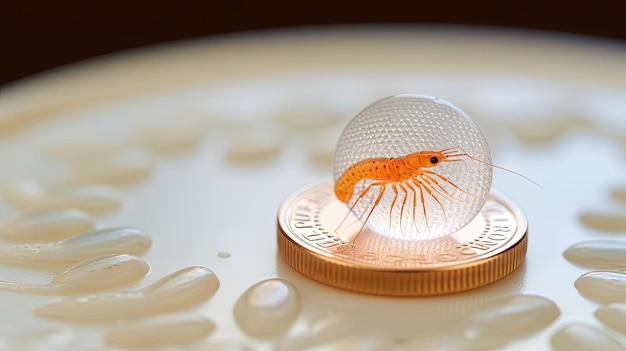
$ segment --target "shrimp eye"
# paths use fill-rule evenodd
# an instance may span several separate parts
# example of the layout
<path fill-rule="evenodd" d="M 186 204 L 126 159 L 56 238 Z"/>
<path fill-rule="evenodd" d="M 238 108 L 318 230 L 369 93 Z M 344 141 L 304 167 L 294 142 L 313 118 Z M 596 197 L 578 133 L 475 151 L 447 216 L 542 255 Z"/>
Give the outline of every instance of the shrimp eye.
<path fill-rule="evenodd" d="M 438 157 L 434 156 L 430 158 L 430 162 L 433 164 L 437 164 L 439 161 Z"/>

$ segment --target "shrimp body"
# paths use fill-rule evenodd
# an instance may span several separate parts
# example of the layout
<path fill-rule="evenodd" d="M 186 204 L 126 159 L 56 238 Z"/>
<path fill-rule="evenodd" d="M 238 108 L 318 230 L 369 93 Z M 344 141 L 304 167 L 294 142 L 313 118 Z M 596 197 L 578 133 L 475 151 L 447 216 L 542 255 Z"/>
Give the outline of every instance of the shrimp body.
<path fill-rule="evenodd" d="M 393 209 L 397 202 L 401 204 L 400 215 L 400 223 L 402 223 L 402 217 L 409 193 L 411 194 L 412 202 L 413 221 L 415 222 L 415 211 L 418 197 L 421 203 L 423 217 L 427 218 L 425 197 L 430 197 L 439 205 L 445 218 L 445 209 L 438 197 L 454 199 L 445 187 L 450 186 L 471 196 L 447 178 L 430 169 L 444 162 L 465 162 L 458 157 L 466 156 L 471 157 L 458 146 L 440 151 L 420 151 L 403 156 L 387 158 L 369 158 L 358 162 L 348 167 L 335 183 L 334 191 L 337 198 L 347 204 L 354 195 L 354 188 L 359 181 L 366 179 L 372 180 L 358 195 L 351 208 L 350 212 L 364 196 L 374 187 L 379 188 L 378 194 L 363 224 L 362 229 L 372 213 L 381 200 L 386 190 L 390 189 L 394 194 L 389 213 L 390 226 Z M 399 193 L 404 193 L 399 202 L 398 200 Z"/>
<path fill-rule="evenodd" d="M 418 176 L 422 174 L 422 168 L 433 167 L 446 158 L 442 152 L 428 151 L 422 151 L 394 158 L 371 158 L 360 161 L 350 166 L 336 181 L 334 190 L 337 198 L 346 204 L 352 196 L 354 191 L 354 187 L 360 180 L 367 179 L 382 181 L 397 182 L 401 182 Z"/>

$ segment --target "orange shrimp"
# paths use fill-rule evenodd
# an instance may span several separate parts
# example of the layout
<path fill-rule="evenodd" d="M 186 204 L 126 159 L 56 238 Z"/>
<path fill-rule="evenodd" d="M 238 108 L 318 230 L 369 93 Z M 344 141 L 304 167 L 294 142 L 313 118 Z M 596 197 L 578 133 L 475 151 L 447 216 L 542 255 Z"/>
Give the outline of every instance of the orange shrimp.
<path fill-rule="evenodd" d="M 464 159 L 455 158 L 465 156 L 480 163 L 490 164 L 472 157 L 459 147 L 454 147 L 437 151 L 421 151 L 398 157 L 378 158 L 371 158 L 363 160 L 352 165 L 337 179 L 334 189 L 336 197 L 345 204 L 352 198 L 355 186 L 360 180 L 369 179 L 373 181 L 360 193 L 351 208 L 350 212 L 372 187 L 379 187 L 380 189 L 372 207 L 364 221 L 358 236 L 374 210 L 381 200 L 389 184 L 394 196 L 390 208 L 390 224 L 393 208 L 398 200 L 399 189 L 405 194 L 402 199 L 400 214 L 400 223 L 409 192 L 413 194 L 413 219 L 414 223 L 418 192 L 424 218 L 428 218 L 425 203 L 425 193 L 437 203 L 446 217 L 445 209 L 438 196 L 454 199 L 441 183 L 445 183 L 462 192 L 475 197 L 476 195 L 466 192 L 449 179 L 429 169 L 445 162 L 464 162 Z"/>
<path fill-rule="evenodd" d="M 398 188 L 404 193 L 401 206 L 399 219 L 401 224 L 404 208 L 407 201 L 408 193 L 412 192 L 413 222 L 415 222 L 418 191 L 424 218 L 427 219 L 427 214 L 424 193 L 435 201 L 441 209 L 445 220 L 446 216 L 445 209 L 438 196 L 451 200 L 458 200 L 451 195 L 441 183 L 447 184 L 459 191 L 473 197 L 477 196 L 462 189 L 449 179 L 430 169 L 444 162 L 466 162 L 462 157 L 466 157 L 474 162 L 507 171 L 522 177 L 543 189 L 542 186 L 526 176 L 503 167 L 497 166 L 474 157 L 465 152 L 461 147 L 457 146 L 437 151 L 421 151 L 398 157 L 378 158 L 371 158 L 363 160 L 352 165 L 337 179 L 334 189 L 336 197 L 345 204 L 352 198 L 355 184 L 364 179 L 371 179 L 372 181 L 359 195 L 350 209 L 349 214 L 358 203 L 369 191 L 373 187 L 380 188 L 373 205 L 355 238 L 352 239 L 353 243 L 361 232 L 374 210 L 381 200 L 389 184 L 394 194 L 390 207 L 389 220 L 391 225 L 393 209 L 398 199 Z M 346 216 L 336 229 L 339 229 L 348 216 Z M 428 223 L 426 219 L 426 226 L 428 229 Z"/>

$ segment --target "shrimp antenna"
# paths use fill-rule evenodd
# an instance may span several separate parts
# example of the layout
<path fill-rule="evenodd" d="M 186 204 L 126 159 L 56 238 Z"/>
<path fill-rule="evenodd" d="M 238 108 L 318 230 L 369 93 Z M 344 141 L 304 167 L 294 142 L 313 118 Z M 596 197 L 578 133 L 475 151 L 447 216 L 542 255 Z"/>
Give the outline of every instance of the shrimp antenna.
<path fill-rule="evenodd" d="M 443 154 L 447 157 L 460 156 L 465 156 L 476 162 L 483 164 L 506 171 L 521 177 L 529 181 L 544 190 L 544 187 L 540 184 L 528 177 L 522 174 L 506 168 L 504 167 L 498 166 L 488 162 L 479 159 L 470 155 L 464 150 L 460 147 L 455 147 L 448 149 L 442 150 L 442 152 L 455 150 L 456 149 L 462 151 L 462 154 Z"/>

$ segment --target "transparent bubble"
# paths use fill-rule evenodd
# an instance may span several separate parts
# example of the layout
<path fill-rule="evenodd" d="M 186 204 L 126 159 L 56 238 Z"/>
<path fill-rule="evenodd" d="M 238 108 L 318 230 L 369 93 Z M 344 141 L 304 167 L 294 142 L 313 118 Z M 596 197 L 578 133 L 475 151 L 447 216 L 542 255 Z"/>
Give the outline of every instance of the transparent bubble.
<path fill-rule="evenodd" d="M 353 214 L 364 222 L 369 214 L 366 225 L 379 234 L 400 239 L 427 240 L 451 234 L 463 227 L 476 217 L 485 202 L 490 190 L 492 178 L 491 156 L 487 141 L 481 131 L 468 115 L 452 104 L 431 96 L 408 94 L 385 98 L 371 105 L 357 115 L 345 128 L 336 148 L 334 164 L 335 194 L 350 207 L 354 205 Z M 378 204 L 374 205 L 382 191 L 382 196 Z"/>

